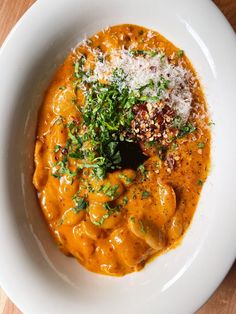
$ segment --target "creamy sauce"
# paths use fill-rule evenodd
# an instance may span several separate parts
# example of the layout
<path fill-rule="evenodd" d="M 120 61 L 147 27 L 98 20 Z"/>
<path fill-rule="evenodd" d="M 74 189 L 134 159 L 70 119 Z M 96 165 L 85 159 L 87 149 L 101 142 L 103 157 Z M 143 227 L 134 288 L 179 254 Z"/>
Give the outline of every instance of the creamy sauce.
<path fill-rule="evenodd" d="M 207 108 L 202 91 L 194 70 L 186 56 L 170 42 L 156 32 L 135 25 L 122 25 L 109 28 L 91 37 L 90 41 L 79 46 L 66 59 L 55 75 L 46 93 L 39 115 L 37 137 L 35 147 L 35 170 L 33 181 L 43 213 L 50 230 L 58 245 L 65 254 L 72 255 L 88 269 L 94 272 L 119 276 L 141 269 L 149 259 L 177 245 L 189 226 L 196 208 L 201 190 L 208 173 L 210 154 L 210 135 Z M 136 50 L 148 50 L 157 49 L 164 52 L 171 62 L 176 65 L 181 62 L 181 66 L 190 71 L 195 80 L 192 90 L 191 110 L 188 120 L 194 123 L 195 131 L 178 138 L 169 146 L 164 158 L 160 158 L 151 145 L 147 146 L 140 144 L 147 158 L 144 163 L 138 170 L 129 168 L 109 171 L 103 179 L 99 179 L 92 175 L 92 168 L 85 168 L 80 171 L 72 178 L 64 172 L 59 178 L 52 175 L 55 165 L 66 153 L 65 148 L 68 137 L 68 128 L 64 126 L 72 120 L 82 122 L 82 116 L 77 107 L 83 107 L 85 99 L 83 91 L 75 89 L 75 62 L 82 53 L 86 55 L 86 64 L 93 66 L 94 58 L 93 49 L 98 48 L 104 53 L 109 54 L 118 49 L 129 49 L 134 46 Z M 86 203 L 79 204 L 81 210 L 75 210 L 75 204 L 73 197 L 79 191 L 82 202 L 86 199 Z M 69 158 L 70 169 L 75 170 L 78 161 Z M 116 209 L 107 217 L 109 210 L 108 206 Z"/>

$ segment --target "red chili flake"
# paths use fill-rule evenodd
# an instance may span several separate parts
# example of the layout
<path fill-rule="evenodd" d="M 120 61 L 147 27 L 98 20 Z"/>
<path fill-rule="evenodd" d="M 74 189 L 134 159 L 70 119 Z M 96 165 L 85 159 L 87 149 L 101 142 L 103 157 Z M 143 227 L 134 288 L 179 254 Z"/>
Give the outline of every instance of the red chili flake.
<path fill-rule="evenodd" d="M 135 117 L 132 121 L 131 126 L 136 137 L 137 138 L 143 141 L 152 141 L 158 140 L 159 144 L 166 145 L 167 143 L 167 139 L 172 136 L 173 130 L 172 124 L 174 117 L 174 111 L 167 105 L 160 104 L 160 106 L 149 104 L 139 104 L 134 106 L 133 111 Z"/>

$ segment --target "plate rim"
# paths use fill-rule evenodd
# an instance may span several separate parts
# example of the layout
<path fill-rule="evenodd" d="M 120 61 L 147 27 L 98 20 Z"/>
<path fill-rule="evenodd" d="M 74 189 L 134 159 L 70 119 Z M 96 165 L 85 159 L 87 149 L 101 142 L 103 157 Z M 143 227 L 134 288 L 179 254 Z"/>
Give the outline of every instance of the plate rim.
<path fill-rule="evenodd" d="M 1 55 L 2 53 L 6 48 L 9 42 L 14 39 L 15 34 L 22 23 L 25 23 L 27 16 L 31 15 L 34 10 L 37 10 L 37 7 L 41 5 L 41 3 L 46 3 L 46 1 L 42 0 L 34 2 L 30 7 L 22 16 L 11 30 L 4 41 L 0 49 L 0 58 L 1 60 Z M 204 303 L 200 305 L 196 306 L 195 310 L 207 302 L 207 301 L 212 295 L 221 283 L 228 272 L 234 261 L 234 259 L 232 259 L 232 261 L 228 263 L 223 274 L 218 278 L 217 283 L 215 286 L 214 290 L 211 289 L 211 294 L 207 296 L 206 297 Z M 211 2 L 212 8 L 214 7 L 218 12 L 219 15 L 220 13 L 222 19 L 229 30 L 234 33 L 234 31 L 232 27 L 227 20 L 223 14 L 213 2 Z M 1 282 L 2 287 L 13 301 L 17 299 L 17 297 L 14 297 L 11 292 L 4 283 Z M 22 310 L 24 310 L 24 307 L 19 304 L 19 302 L 16 302 L 16 305 Z M 200 4 L 204 1 L 199 1 Z"/>

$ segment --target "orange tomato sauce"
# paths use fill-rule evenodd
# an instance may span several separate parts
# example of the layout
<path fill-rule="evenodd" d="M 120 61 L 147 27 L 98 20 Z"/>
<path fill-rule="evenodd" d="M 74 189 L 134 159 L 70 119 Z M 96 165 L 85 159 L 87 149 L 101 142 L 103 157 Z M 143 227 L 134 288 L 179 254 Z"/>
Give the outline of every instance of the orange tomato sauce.
<path fill-rule="evenodd" d="M 45 95 L 43 103 L 39 112 L 37 134 L 34 153 L 35 167 L 33 183 L 37 191 L 41 208 L 51 233 L 60 249 L 66 254 L 74 256 L 77 260 L 89 270 L 98 273 L 119 276 L 139 270 L 153 257 L 177 245 L 189 226 L 195 212 L 203 184 L 207 177 L 210 158 L 210 139 L 209 120 L 204 96 L 195 72 L 186 56 L 182 57 L 183 66 L 191 71 L 196 80 L 196 85 L 193 91 L 193 101 L 189 119 L 195 122 L 196 131 L 176 140 L 175 144 L 168 149 L 165 160 L 161 159 L 156 153 L 149 152 L 143 168 L 138 170 L 129 168 L 116 170 L 108 173 L 104 179 L 98 179 L 91 175 L 91 169 L 82 169 L 72 180 L 66 173 L 59 178 L 52 176 L 52 170 L 61 155 L 61 151 L 55 152 L 55 147 L 65 147 L 68 136 L 68 131 L 65 125 L 72 119 L 82 120 L 81 113 L 75 105 L 75 98 L 78 105 L 83 106 L 84 96 L 80 91 L 76 91 L 74 87 L 74 64 L 79 53 L 86 53 L 88 63 L 93 59 L 93 55 L 86 45 L 82 44 L 71 53 L 57 71 Z M 150 39 L 146 28 L 132 25 L 119 25 L 107 29 L 91 37 L 90 47 L 98 48 L 107 53 L 112 53 L 112 49 L 127 48 L 133 43 L 137 42 L 137 49 L 146 49 L 146 45 L 154 49 L 164 49 L 166 56 L 174 56 L 173 61 L 177 60 L 178 49 L 170 42 L 155 31 Z M 85 197 L 89 204 L 86 210 L 75 212 L 73 197 L 78 191 Z M 103 205 L 110 202 L 114 206 L 119 206 L 120 210 L 106 218 L 106 209 Z M 108 186 L 116 187 L 115 196 L 104 192 L 101 187 Z M 76 166 L 76 162 L 69 160 L 72 169 Z M 101 225 L 95 222 L 103 219 Z"/>

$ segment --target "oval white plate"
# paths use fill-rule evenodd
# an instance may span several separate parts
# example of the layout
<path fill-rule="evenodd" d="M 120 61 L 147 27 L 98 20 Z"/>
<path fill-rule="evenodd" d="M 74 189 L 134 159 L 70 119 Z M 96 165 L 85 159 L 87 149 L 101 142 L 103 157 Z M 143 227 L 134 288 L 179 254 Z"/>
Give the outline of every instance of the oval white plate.
<path fill-rule="evenodd" d="M 223 16 L 210 1 L 202 0 L 195 1 L 185 0 L 180 1 L 147 0 L 143 1 L 129 0 L 49 0 L 40 0 L 27 12 L 14 29 L 1 49 L 0 60 L 1 77 L 0 100 L 0 209 L 0 246 L 1 250 L 0 269 L 0 283 L 12 299 L 24 313 L 46 314 L 75 313 L 192 313 L 203 304 L 224 277 L 236 255 L 236 230 L 235 225 L 236 191 L 236 161 L 235 118 L 236 114 L 235 97 L 236 44 L 235 35 Z M 64 256 L 56 248 L 43 221 L 31 182 L 33 167 L 33 150 L 37 113 L 45 89 L 53 73 L 72 47 L 83 38 L 85 34 L 90 35 L 109 25 L 131 23 L 155 29 L 185 51 L 199 74 L 214 122 L 212 150 L 212 169 L 204 188 L 193 222 L 181 246 L 160 257 L 149 264 L 140 272 L 120 278 L 105 277 L 88 272 L 74 260 Z"/>

